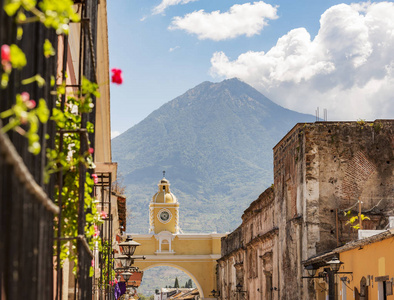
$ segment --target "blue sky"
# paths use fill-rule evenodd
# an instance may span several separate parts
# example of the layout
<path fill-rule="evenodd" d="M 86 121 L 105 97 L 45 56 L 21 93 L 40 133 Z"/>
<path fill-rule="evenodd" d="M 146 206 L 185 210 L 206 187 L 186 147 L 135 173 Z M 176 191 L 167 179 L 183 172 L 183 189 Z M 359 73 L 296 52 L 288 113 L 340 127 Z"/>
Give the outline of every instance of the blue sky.
<path fill-rule="evenodd" d="M 142 120 L 161 105 L 171 100 L 204 81 L 218 82 L 224 79 L 236 77 L 253 86 L 273 101 L 287 108 L 306 113 L 314 114 L 316 107 L 328 108 L 328 120 L 348 120 L 386 118 L 394 118 L 394 4 L 390 2 L 359 2 L 328 0 L 275 0 L 265 1 L 215 0 L 118 0 L 108 2 L 109 43 L 111 68 L 123 69 L 124 84 L 111 86 L 111 110 L 112 130 L 115 135 L 125 131 Z"/>

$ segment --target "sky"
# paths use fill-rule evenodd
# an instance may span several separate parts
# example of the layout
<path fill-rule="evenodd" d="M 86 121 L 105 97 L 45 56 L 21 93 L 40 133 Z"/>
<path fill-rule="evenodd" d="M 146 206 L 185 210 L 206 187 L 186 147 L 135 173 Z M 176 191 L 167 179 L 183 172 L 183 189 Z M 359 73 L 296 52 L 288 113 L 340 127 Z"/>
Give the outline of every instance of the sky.
<path fill-rule="evenodd" d="M 317 108 L 328 110 L 328 121 L 343 120 L 369 120 L 394 118 L 394 3 L 383 1 L 372 2 L 324 0 L 273 0 L 267 1 L 215 0 L 107 0 L 110 68 L 123 69 L 123 85 L 111 84 L 111 108 L 112 136 L 115 137 L 141 121 L 156 109 L 204 81 L 219 82 L 225 79 L 236 77 L 254 87 L 274 102 L 289 109 L 314 115 Z"/>

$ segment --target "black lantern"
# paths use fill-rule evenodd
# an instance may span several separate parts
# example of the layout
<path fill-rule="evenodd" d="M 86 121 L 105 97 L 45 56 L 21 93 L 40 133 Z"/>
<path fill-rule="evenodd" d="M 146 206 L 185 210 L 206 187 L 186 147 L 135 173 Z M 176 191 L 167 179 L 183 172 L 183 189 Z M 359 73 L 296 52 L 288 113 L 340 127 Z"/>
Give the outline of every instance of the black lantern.
<path fill-rule="evenodd" d="M 124 255 L 120 255 L 122 256 L 115 257 L 115 259 L 119 260 L 121 264 L 121 265 L 123 268 L 127 268 L 131 266 L 133 262 L 133 260 L 130 256 Z"/>
<path fill-rule="evenodd" d="M 123 277 L 126 283 L 127 283 L 129 279 L 132 274 L 133 273 L 128 272 L 124 272 L 120 274 L 123 276 Z"/>
<path fill-rule="evenodd" d="M 341 264 L 343 264 L 339 259 L 334 257 L 335 258 L 333 258 L 328 262 L 327 263 L 330 267 L 331 271 L 335 272 L 335 273 L 339 271 Z"/>
<path fill-rule="evenodd" d="M 124 242 L 118 244 L 121 247 L 121 251 L 123 255 L 131 256 L 133 255 L 135 251 L 137 246 L 141 246 L 140 245 L 139 243 L 132 240 L 131 236 L 128 236 Z"/>
<path fill-rule="evenodd" d="M 305 268 L 308 272 L 309 276 L 314 277 L 316 273 L 317 270 L 316 270 L 312 264 L 311 265 L 307 265 Z"/>

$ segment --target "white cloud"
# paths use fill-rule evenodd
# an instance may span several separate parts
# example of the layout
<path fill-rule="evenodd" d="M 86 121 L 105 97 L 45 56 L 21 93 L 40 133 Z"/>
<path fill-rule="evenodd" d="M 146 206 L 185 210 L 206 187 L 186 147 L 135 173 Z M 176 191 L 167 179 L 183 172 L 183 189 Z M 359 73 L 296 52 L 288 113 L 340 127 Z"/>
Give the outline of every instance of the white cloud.
<path fill-rule="evenodd" d="M 215 76 L 228 78 L 237 77 L 252 85 L 277 103 L 291 109 L 314 114 L 316 107 L 328 108 L 329 119 L 355 119 L 394 118 L 394 23 L 392 19 L 394 12 L 394 4 L 389 2 L 373 3 L 367 3 L 348 5 L 342 4 L 331 7 L 320 18 L 320 29 L 313 41 L 305 28 L 294 29 L 278 40 L 276 45 L 267 52 L 248 52 L 241 54 L 236 60 L 231 60 L 222 52 L 215 52 L 211 59 L 211 73 Z"/>
<path fill-rule="evenodd" d="M 228 12 L 221 13 L 220 11 L 214 11 L 210 13 L 207 13 L 202 10 L 196 11 L 188 14 L 183 17 L 174 17 L 169 28 L 171 30 L 180 29 L 192 34 L 196 34 L 199 39 L 209 39 L 217 41 L 229 39 L 237 37 L 241 35 L 245 35 L 249 37 L 260 33 L 267 24 L 267 19 L 277 19 L 277 8 L 263 2 L 263 1 L 241 4 L 237 4 L 232 6 Z"/>
<path fill-rule="evenodd" d="M 169 7 L 170 6 L 172 6 L 180 4 L 186 4 L 190 2 L 194 2 L 199 0 L 162 0 L 162 1 L 158 6 L 154 7 L 152 12 L 154 15 L 164 13 L 165 9 Z"/>
<path fill-rule="evenodd" d="M 174 47 L 169 49 L 169 52 L 172 52 L 180 48 L 180 46 L 176 46 Z"/>
<path fill-rule="evenodd" d="M 120 135 L 121 133 L 118 131 L 111 131 L 111 139 L 112 139 Z"/>

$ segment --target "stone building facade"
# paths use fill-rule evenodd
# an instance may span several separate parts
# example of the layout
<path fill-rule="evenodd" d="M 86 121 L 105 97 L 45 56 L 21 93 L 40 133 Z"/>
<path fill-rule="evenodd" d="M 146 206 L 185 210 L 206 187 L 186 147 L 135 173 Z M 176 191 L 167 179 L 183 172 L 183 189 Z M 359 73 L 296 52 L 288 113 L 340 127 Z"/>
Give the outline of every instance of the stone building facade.
<path fill-rule="evenodd" d="M 382 229 L 387 225 L 389 216 L 394 214 L 394 120 L 377 120 L 373 122 L 322 122 L 298 124 L 274 147 L 274 186 L 268 189 L 245 210 L 240 227 L 222 239 L 222 257 L 218 261 L 218 288 L 220 292 L 220 299 L 314 299 L 314 288 L 301 276 L 306 275 L 301 262 L 315 255 L 332 249 L 356 238 L 358 233 L 347 223 L 349 216 L 344 216 L 344 212 L 350 211 L 351 215 L 357 215 L 359 210 L 371 219 L 362 221 L 363 229 Z M 242 284 L 242 291 L 237 293 L 235 285 Z"/>

